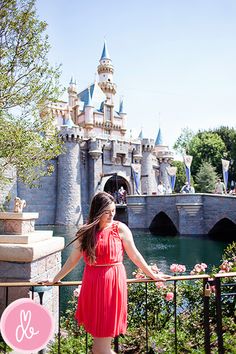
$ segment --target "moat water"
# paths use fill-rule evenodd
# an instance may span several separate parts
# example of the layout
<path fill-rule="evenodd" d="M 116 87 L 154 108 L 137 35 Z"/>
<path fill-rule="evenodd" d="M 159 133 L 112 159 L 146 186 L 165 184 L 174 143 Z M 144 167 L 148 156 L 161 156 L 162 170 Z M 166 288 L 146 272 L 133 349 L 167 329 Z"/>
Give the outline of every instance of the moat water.
<path fill-rule="evenodd" d="M 230 242 L 230 241 L 225 240 L 225 236 L 216 239 L 212 237 L 211 238 L 206 235 L 198 236 L 187 235 L 171 236 L 163 236 L 153 235 L 148 231 L 141 231 L 133 230 L 133 234 L 136 246 L 148 263 L 156 263 L 161 270 L 166 273 L 170 273 L 169 268 L 172 263 L 185 264 L 187 273 L 188 273 L 192 270 L 195 264 L 203 262 L 207 264 L 209 268 L 214 265 L 219 266 L 224 250 Z M 65 237 L 65 244 L 69 243 L 74 237 L 76 232 L 76 228 L 71 227 L 53 226 L 54 236 L 61 236 Z M 63 279 L 65 280 L 81 280 L 83 272 L 83 261 L 80 261 L 74 270 Z M 124 261 L 128 278 L 133 278 L 132 273 L 137 267 L 125 256 Z M 70 287 L 65 287 L 63 290 L 62 308 L 64 308 L 66 300 L 71 296 L 73 289 Z M 62 251 L 62 263 L 64 264 L 73 247 L 72 245 Z M 53 229 L 49 225 L 46 229 Z"/>

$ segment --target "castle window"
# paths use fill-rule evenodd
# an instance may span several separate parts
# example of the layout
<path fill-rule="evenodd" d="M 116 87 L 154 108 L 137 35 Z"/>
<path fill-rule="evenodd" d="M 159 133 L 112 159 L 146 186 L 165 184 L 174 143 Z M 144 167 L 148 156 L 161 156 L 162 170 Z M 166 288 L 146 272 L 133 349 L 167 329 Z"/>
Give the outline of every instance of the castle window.
<path fill-rule="evenodd" d="M 111 107 L 106 105 L 105 105 L 105 120 L 107 121 L 111 121 L 111 112 L 112 114 Z"/>

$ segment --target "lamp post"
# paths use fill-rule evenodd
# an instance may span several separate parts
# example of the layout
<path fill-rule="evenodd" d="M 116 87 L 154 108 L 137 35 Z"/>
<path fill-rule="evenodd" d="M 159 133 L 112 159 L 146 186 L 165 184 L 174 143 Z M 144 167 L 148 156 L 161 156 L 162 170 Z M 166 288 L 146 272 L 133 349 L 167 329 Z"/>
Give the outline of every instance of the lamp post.
<path fill-rule="evenodd" d="M 230 189 L 233 190 L 235 186 L 235 183 L 233 179 L 233 168 L 232 168 L 234 161 L 232 158 L 230 161 L 230 178 L 231 180 L 230 185 Z"/>

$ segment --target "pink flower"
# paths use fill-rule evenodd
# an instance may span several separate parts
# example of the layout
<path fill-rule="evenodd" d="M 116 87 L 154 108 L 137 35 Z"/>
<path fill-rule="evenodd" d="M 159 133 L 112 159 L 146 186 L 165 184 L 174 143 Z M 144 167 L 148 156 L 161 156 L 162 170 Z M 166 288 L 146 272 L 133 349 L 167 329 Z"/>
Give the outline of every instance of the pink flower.
<path fill-rule="evenodd" d="M 226 260 L 224 261 L 223 262 L 220 267 L 221 270 L 225 272 L 230 272 L 231 268 L 232 270 L 233 263 Z"/>
<path fill-rule="evenodd" d="M 159 273 L 160 271 L 160 269 L 156 266 L 158 265 L 154 264 L 150 266 L 152 267 L 151 268 L 154 273 Z"/>
<path fill-rule="evenodd" d="M 160 281 L 161 282 L 156 282 L 155 284 L 158 289 L 162 288 L 166 288 L 166 287 L 165 283 Z"/>
<path fill-rule="evenodd" d="M 186 269 L 185 265 L 177 264 L 172 264 L 170 267 L 171 272 L 176 273 L 182 273 L 186 271 Z"/>
<path fill-rule="evenodd" d="M 165 297 L 166 301 L 172 301 L 174 297 L 174 293 L 172 292 L 167 292 L 166 296 Z"/>
<path fill-rule="evenodd" d="M 171 272 L 176 273 L 177 273 L 178 269 L 178 264 L 172 264 L 170 267 Z"/>
<path fill-rule="evenodd" d="M 75 290 L 74 288 L 73 295 L 78 298 L 81 290 L 81 285 L 79 285 Z"/>

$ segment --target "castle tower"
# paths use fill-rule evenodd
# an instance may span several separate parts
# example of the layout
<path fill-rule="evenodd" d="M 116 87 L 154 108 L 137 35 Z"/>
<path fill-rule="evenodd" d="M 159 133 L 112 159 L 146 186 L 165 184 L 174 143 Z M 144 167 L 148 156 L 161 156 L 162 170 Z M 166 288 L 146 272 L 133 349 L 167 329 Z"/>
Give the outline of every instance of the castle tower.
<path fill-rule="evenodd" d="M 157 181 L 156 170 L 158 162 L 154 154 L 154 140 L 152 139 L 142 139 L 142 154 L 143 156 L 141 164 L 141 189 L 143 194 L 147 194 L 149 195 L 155 193 L 157 190 Z"/>
<path fill-rule="evenodd" d="M 122 97 L 120 101 L 119 114 L 122 119 L 122 122 L 121 131 L 124 135 L 127 129 L 127 115 L 124 111 L 123 103 L 123 99 Z"/>
<path fill-rule="evenodd" d="M 92 129 L 94 124 L 93 119 L 94 107 L 92 103 L 91 95 L 90 91 L 90 87 L 88 87 L 88 101 L 85 107 L 85 128 L 90 129 Z"/>
<path fill-rule="evenodd" d="M 100 61 L 99 67 L 98 65 L 97 71 L 99 76 L 99 80 L 98 84 L 99 86 L 106 96 L 107 100 L 106 103 L 110 105 L 113 105 L 113 97 L 116 93 L 116 85 L 113 81 L 113 77 L 114 69 L 112 63 L 112 61 L 108 52 L 106 41 L 104 41 L 104 45 L 101 57 L 99 63 Z"/>
<path fill-rule="evenodd" d="M 167 171 L 170 166 L 170 161 L 173 160 L 173 154 L 174 153 L 169 150 L 168 146 L 163 144 L 163 140 L 162 135 L 161 128 L 159 128 L 155 143 L 155 154 L 158 159 L 160 164 L 159 171 L 159 181 L 162 181 L 165 188 L 167 192 L 171 192 L 171 187 L 170 176 L 169 176 Z"/>
<path fill-rule="evenodd" d="M 68 102 L 70 107 L 74 107 L 77 103 L 77 92 L 78 94 L 77 89 L 76 82 L 73 78 L 72 76 L 71 79 L 67 92 L 68 92 Z"/>
<path fill-rule="evenodd" d="M 81 208 L 81 175 L 79 165 L 80 167 L 80 147 L 79 142 L 82 138 L 82 131 L 77 127 L 70 128 L 66 127 L 60 131 L 61 138 L 64 140 L 65 152 L 58 156 L 58 171 L 57 194 L 56 224 L 67 225 L 73 224 L 75 225 L 82 224 L 83 220 Z"/>

